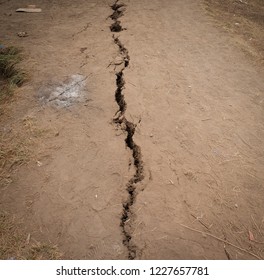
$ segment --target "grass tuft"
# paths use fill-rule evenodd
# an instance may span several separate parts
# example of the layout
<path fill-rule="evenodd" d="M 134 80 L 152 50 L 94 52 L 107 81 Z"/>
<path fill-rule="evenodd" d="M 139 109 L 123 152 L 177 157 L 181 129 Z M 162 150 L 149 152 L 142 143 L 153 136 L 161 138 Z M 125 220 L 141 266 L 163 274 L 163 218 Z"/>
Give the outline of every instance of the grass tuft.
<path fill-rule="evenodd" d="M 22 85 L 25 80 L 25 74 L 18 66 L 18 65 L 21 61 L 22 60 L 21 49 L 14 47 L 8 47 L 4 48 L 1 48 L 0 51 L 0 100 L 3 99 L 8 96 L 11 95 L 15 87 L 20 86 Z"/>

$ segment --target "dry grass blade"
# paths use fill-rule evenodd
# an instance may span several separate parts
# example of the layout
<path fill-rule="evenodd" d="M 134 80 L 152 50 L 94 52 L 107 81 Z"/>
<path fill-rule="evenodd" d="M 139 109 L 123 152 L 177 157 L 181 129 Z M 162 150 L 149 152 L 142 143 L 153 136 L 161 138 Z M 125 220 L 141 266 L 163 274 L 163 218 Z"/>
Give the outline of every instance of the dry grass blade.
<path fill-rule="evenodd" d="M 24 232 L 7 213 L 0 212 L 0 259 L 4 260 L 9 259 L 18 259 L 41 260 L 60 259 L 62 255 L 58 250 L 57 247 L 52 244 L 44 244 L 36 242 L 31 241 L 31 235 Z"/>
<path fill-rule="evenodd" d="M 215 239 L 231 246 L 252 256 L 257 259 L 262 260 L 262 258 L 255 254 L 251 252 L 250 252 L 247 250 L 229 242 L 228 241 L 218 237 L 212 234 L 198 230 L 192 228 L 182 224 L 178 223 L 181 226 L 194 232 L 195 232 L 205 235 L 209 236 Z"/>

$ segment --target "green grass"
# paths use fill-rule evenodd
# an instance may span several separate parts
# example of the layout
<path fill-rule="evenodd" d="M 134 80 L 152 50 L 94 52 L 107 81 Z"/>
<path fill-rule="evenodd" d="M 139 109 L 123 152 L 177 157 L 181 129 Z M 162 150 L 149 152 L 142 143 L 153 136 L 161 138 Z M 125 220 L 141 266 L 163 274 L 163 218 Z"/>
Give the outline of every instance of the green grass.
<path fill-rule="evenodd" d="M 25 73 L 19 68 L 18 64 L 21 62 L 22 58 L 21 51 L 19 48 L 13 47 L 8 47 L 4 48 L 1 48 L 0 51 L 0 100 L 1 100 L 11 95 L 15 87 L 20 86 L 22 85 L 25 80 Z"/>

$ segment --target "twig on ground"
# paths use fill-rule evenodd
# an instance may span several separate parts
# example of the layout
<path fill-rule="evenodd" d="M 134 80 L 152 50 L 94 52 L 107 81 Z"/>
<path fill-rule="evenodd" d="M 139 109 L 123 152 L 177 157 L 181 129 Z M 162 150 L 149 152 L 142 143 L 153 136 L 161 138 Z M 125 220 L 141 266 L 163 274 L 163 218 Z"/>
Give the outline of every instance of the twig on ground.
<path fill-rule="evenodd" d="M 207 226 L 201 219 L 197 217 L 193 214 L 190 215 L 193 217 L 200 223 L 209 230 L 210 230 L 210 226 Z"/>
<path fill-rule="evenodd" d="M 195 232 L 205 235 L 209 236 L 219 241 L 224 242 L 224 243 L 229 245 L 254 257 L 257 259 L 262 260 L 262 258 L 261 258 L 257 255 L 251 252 L 250 252 L 247 250 L 238 246 L 227 241 L 212 234 L 198 230 L 192 228 L 182 224 L 178 223 L 181 226 L 194 232 Z"/>

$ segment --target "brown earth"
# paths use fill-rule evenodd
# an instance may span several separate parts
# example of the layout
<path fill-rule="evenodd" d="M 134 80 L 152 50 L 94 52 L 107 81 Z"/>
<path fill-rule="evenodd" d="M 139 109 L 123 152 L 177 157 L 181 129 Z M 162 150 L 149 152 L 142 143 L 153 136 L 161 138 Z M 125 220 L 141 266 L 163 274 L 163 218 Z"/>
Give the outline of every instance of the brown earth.
<path fill-rule="evenodd" d="M 250 56 L 250 58 L 258 62 L 263 64 L 264 60 L 264 34 L 263 30 L 264 24 L 264 6 L 262 0 L 255 0 L 251 1 L 241 0 L 205 0 L 205 7 L 207 11 L 217 19 L 218 24 L 226 30 L 232 33 L 233 39 L 246 54 Z"/>
<path fill-rule="evenodd" d="M 1 14 L 0 23 L 3 44 L 23 47 L 25 56 L 22 66 L 29 74 L 29 82 L 17 90 L 10 103 L 2 104 L 1 127 L 1 168 L 0 209 L 12 214 L 15 220 L 36 240 L 57 244 L 66 259 L 247 259 L 263 258 L 264 240 L 264 188 L 264 167 L 263 92 L 264 86 L 261 49 L 250 43 L 241 45 L 237 43 L 244 35 L 223 29 L 207 11 L 203 1 L 141 0 L 124 0 L 125 7 L 110 7 L 113 1 L 80 0 L 76 2 L 63 0 L 59 6 L 55 1 L 34 1 L 42 10 L 41 14 L 15 13 L 16 8 L 27 6 L 27 1 L 0 1 Z M 119 33 L 111 32 L 109 26 L 114 23 L 124 29 Z M 258 53 L 257 59 L 247 55 L 245 48 L 251 53 Z M 18 37 L 17 32 L 27 32 L 29 37 Z M 122 11 L 124 15 L 116 13 L 113 19 L 109 18 L 114 11 Z M 218 10 L 211 4 L 210 9 L 218 15 Z"/>

